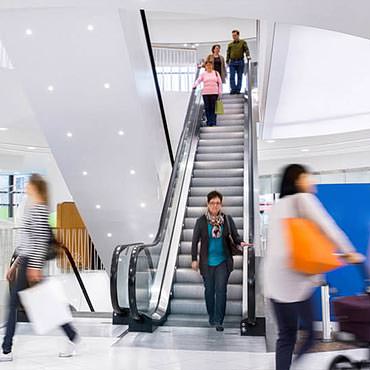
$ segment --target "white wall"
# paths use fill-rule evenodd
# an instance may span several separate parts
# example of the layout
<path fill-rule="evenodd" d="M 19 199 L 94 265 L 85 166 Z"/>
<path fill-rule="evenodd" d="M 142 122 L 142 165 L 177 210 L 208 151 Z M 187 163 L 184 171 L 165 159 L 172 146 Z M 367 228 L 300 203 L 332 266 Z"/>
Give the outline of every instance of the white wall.
<path fill-rule="evenodd" d="M 179 141 L 183 128 L 186 114 L 190 97 L 190 92 L 172 92 L 166 91 L 162 92 L 162 96 L 164 104 L 166 116 L 170 137 L 172 148 L 175 156 Z"/>
<path fill-rule="evenodd" d="M 171 14 L 151 12 L 147 12 L 148 24 L 152 43 L 210 43 L 231 40 L 231 31 L 234 29 L 239 29 L 243 38 L 252 38 L 256 36 L 256 23 L 254 19 L 232 18 L 220 17 L 221 13 L 215 17 L 196 15 L 191 15 L 171 13 Z"/>
<path fill-rule="evenodd" d="M 0 36 L 10 56 L 37 120 L 44 133 L 102 260 L 105 266 L 109 269 L 113 249 L 117 244 L 151 240 L 150 234 L 156 233 L 171 168 L 143 32 L 138 11 L 120 13 L 115 10 L 62 8 L 52 9 L 19 10 L 11 13 L 0 12 Z M 26 27 L 32 27 L 33 35 L 27 38 L 24 32 Z M 87 30 L 87 24 L 93 24 L 95 28 L 92 32 Z M 54 86 L 54 92 L 47 91 L 49 84 Z M 104 83 L 110 83 L 110 89 L 104 88 Z M 123 136 L 117 135 L 120 130 L 125 131 Z M 73 132 L 72 137 L 67 137 L 67 132 Z M 136 171 L 134 175 L 129 174 L 132 169 Z M 81 175 L 86 169 L 88 176 Z M 96 209 L 98 203 L 102 208 Z"/>
<path fill-rule="evenodd" d="M 368 71 L 370 63 L 370 40 L 339 33 L 306 27 L 278 24 L 276 27 L 264 119 L 264 139 L 315 136 L 370 129 L 370 102 L 368 98 L 368 90 L 370 83 L 370 75 Z"/>

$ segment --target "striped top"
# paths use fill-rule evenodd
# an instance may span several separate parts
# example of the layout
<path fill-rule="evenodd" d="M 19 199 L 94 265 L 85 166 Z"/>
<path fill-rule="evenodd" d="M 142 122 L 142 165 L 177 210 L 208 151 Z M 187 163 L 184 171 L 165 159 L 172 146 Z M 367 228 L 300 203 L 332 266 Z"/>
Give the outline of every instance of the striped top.
<path fill-rule="evenodd" d="M 40 269 L 43 267 L 46 258 L 50 240 L 50 227 L 48 222 L 49 212 L 48 206 L 44 204 L 34 204 L 25 210 L 19 236 L 19 243 L 17 249 L 18 254 L 21 258 L 26 256 L 28 260 L 28 267 Z"/>

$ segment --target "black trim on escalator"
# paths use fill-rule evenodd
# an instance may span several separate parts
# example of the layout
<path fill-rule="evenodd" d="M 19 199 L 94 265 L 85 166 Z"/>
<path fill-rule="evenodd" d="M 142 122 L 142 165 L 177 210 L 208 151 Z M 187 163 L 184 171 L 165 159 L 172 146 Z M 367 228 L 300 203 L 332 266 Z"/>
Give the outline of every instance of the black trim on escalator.
<path fill-rule="evenodd" d="M 249 325 L 256 326 L 256 289 L 255 285 L 256 280 L 255 265 L 255 237 L 256 239 L 255 230 L 255 196 L 254 192 L 255 182 L 255 168 L 254 168 L 256 159 L 255 156 L 256 152 L 255 143 L 256 131 L 253 120 L 252 91 L 252 63 L 250 59 L 247 60 L 247 72 L 248 120 L 248 149 L 249 153 L 248 158 L 248 188 L 249 192 L 248 211 L 248 243 L 252 244 L 248 248 L 247 254 L 248 272 L 247 280 L 248 288 L 248 316 L 247 320 Z"/>
<path fill-rule="evenodd" d="M 169 154 L 172 167 L 174 164 L 174 157 L 170 137 L 166 117 L 164 106 L 160 89 L 157 75 L 155 61 L 153 53 L 147 21 L 145 11 L 144 9 L 140 9 L 140 13 L 143 25 L 145 36 L 147 46 L 150 60 L 152 69 L 155 86 L 156 91 L 160 110 L 162 121 L 164 130 Z"/>
<path fill-rule="evenodd" d="M 89 296 L 78 269 L 73 257 L 68 248 L 59 242 L 54 244 L 54 248 L 57 248 L 57 252 L 59 251 L 63 251 L 67 258 L 71 266 L 78 283 L 91 312 L 95 312 L 95 310 Z M 13 254 L 10 263 L 10 267 L 14 263 L 17 257 L 17 255 L 15 251 Z"/>

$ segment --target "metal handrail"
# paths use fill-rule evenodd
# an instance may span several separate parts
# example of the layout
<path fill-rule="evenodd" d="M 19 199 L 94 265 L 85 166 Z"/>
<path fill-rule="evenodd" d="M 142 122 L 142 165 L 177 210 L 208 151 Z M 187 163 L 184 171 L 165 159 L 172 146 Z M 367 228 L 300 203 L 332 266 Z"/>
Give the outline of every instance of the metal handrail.
<path fill-rule="evenodd" d="M 140 320 L 142 316 L 149 316 L 144 313 L 140 313 L 137 307 L 136 296 L 136 274 L 138 257 L 144 249 L 146 254 L 148 253 L 146 251 L 154 245 L 142 245 L 140 246 L 136 246 L 131 254 L 130 262 L 129 275 L 129 298 L 130 312 L 132 317 L 136 320 Z M 198 110 L 193 110 L 193 106 L 195 105 L 196 101 L 196 96 L 195 91 L 193 91 L 190 99 L 187 113 L 185 121 L 185 126 L 183 130 L 180 143 L 185 149 L 185 133 L 187 128 L 186 126 L 189 126 L 189 131 L 192 124 L 193 130 L 187 133 L 192 137 L 193 137 L 195 133 L 195 129 L 197 125 L 197 118 L 199 115 L 200 109 L 198 104 Z M 180 157 L 176 156 L 177 166 L 175 165 L 172 173 L 176 178 L 177 169 L 180 164 L 181 153 L 178 152 L 179 156 Z M 191 144 L 190 142 L 187 155 L 185 168 L 187 168 L 190 155 L 190 150 Z M 157 300 L 155 308 L 152 309 L 153 313 L 157 311 L 159 305 L 160 299 Z M 164 318 L 159 315 L 160 317 L 154 320 L 155 321 L 159 322 Z M 168 274 L 163 273 L 164 278 Z M 198 69 L 197 78 L 198 77 L 199 71 Z"/>
<path fill-rule="evenodd" d="M 256 325 L 256 277 L 255 264 L 256 226 L 255 219 L 257 207 L 256 202 L 255 186 L 256 176 L 256 129 L 253 117 L 252 88 L 252 63 L 250 58 L 247 62 L 247 90 L 245 96 L 247 97 L 246 106 L 248 114 L 245 123 L 246 134 L 245 149 L 245 156 L 248 156 L 244 160 L 245 178 L 244 189 L 245 187 L 244 197 L 244 201 L 249 207 L 244 206 L 244 224 L 248 232 L 248 242 L 250 245 L 246 251 L 246 262 L 247 272 L 246 281 L 244 280 L 247 286 L 247 323 L 251 325 Z"/>
<path fill-rule="evenodd" d="M 184 125 L 176 152 L 175 160 L 165 198 L 164 204 L 162 210 L 159 224 L 157 232 L 153 242 L 144 246 L 148 248 L 158 245 L 163 238 L 166 228 L 166 223 L 169 210 L 174 192 L 176 180 L 177 171 L 180 165 L 180 160 L 185 148 L 185 142 L 188 123 L 192 114 L 192 108 L 195 103 L 196 95 L 195 89 L 190 94 L 187 112 L 185 118 Z M 135 246 L 142 245 L 142 243 L 134 243 L 136 244 L 118 245 L 115 249 L 113 253 L 111 268 L 111 294 L 112 304 L 115 312 L 121 314 L 127 313 L 127 308 L 120 307 L 118 303 L 117 292 L 117 285 L 118 283 L 117 278 L 119 259 L 120 254 L 127 248 Z M 196 74 L 195 79 L 199 78 L 200 68 L 198 68 Z"/>
<path fill-rule="evenodd" d="M 67 258 L 71 266 L 77 281 L 83 294 L 88 306 L 89 306 L 90 312 L 95 312 L 95 310 L 92 303 L 82 279 L 79 271 L 72 255 L 66 246 L 59 242 L 57 242 L 54 246 L 58 250 L 63 251 Z M 17 255 L 15 251 L 11 258 L 10 265 L 11 267 L 17 258 Z"/>

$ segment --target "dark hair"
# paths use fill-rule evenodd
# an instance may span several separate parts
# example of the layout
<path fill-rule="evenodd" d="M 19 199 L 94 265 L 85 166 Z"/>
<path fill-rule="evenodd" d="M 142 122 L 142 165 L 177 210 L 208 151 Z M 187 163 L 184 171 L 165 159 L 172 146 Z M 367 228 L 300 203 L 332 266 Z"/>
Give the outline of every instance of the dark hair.
<path fill-rule="evenodd" d="M 218 44 L 214 44 L 216 45 L 213 45 L 211 50 L 212 52 L 213 54 L 215 49 L 217 47 L 219 47 L 221 50 L 221 46 Z"/>
<path fill-rule="evenodd" d="M 212 199 L 219 198 L 221 202 L 223 201 L 223 197 L 221 193 L 215 190 L 208 193 L 207 198 L 207 203 L 209 203 Z"/>
<path fill-rule="evenodd" d="M 309 173 L 308 169 L 302 165 L 298 164 L 291 164 L 286 167 L 283 172 L 280 189 L 280 199 L 286 196 L 293 195 L 300 192 L 296 184 L 297 181 L 300 175 Z"/>
<path fill-rule="evenodd" d="M 236 34 L 240 35 L 240 31 L 235 29 L 235 30 L 232 31 L 232 33 L 238 33 Z"/>
<path fill-rule="evenodd" d="M 43 202 L 47 204 L 49 199 L 48 192 L 48 187 L 47 183 L 44 179 L 40 174 L 32 174 L 29 179 L 29 184 L 33 186 L 36 190 L 43 200 Z"/>

